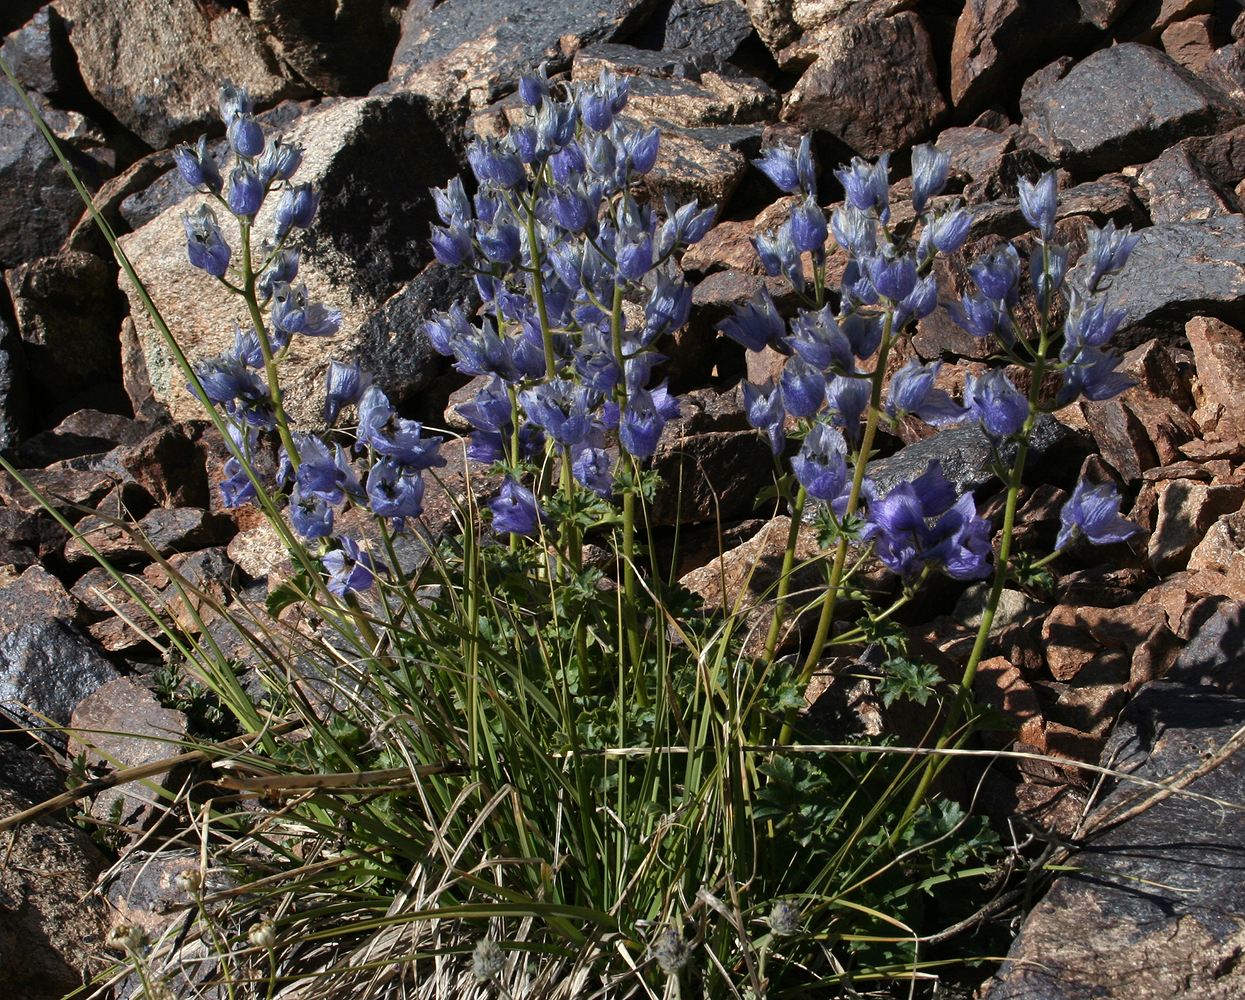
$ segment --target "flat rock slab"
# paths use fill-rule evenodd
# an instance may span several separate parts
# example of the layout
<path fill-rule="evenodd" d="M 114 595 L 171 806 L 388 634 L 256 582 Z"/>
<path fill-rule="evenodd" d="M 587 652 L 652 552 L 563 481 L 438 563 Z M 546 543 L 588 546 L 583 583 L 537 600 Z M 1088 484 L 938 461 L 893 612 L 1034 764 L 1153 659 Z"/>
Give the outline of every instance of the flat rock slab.
<path fill-rule="evenodd" d="M 1124 271 L 1113 277 L 1108 300 L 1113 308 L 1126 309 L 1124 329 L 1140 324 L 1153 329 L 1183 334 L 1184 324 L 1195 315 L 1211 314 L 1230 321 L 1245 319 L 1245 215 L 1225 215 L 1212 218 L 1155 225 L 1140 231 L 1141 238 Z"/>
<path fill-rule="evenodd" d="M 1238 123 L 1239 116 L 1228 108 L 1223 96 L 1159 50 L 1132 42 L 1099 50 L 1076 65 L 1063 78 L 1041 89 L 1033 98 L 1031 115 L 1026 115 L 1024 125 L 1043 140 L 1053 156 L 1074 170 L 1104 172 L 1153 159 L 1172 143 L 1187 136 L 1221 132 Z"/>
<path fill-rule="evenodd" d="M 1205 1000 L 1234 1000 L 1245 994 L 1245 967 L 1238 962 L 1245 940 L 1245 814 L 1186 796 L 1172 795 L 1108 828 L 1069 862 L 1081 871 L 1058 879 L 1029 916 L 985 1000 L 1166 1000 L 1183 997 Z M 1165 780 L 1203 767 L 1245 723 L 1245 699 L 1169 681 L 1148 683 L 1124 712 L 1103 762 L 1152 780 Z M 1245 753 L 1237 751 L 1186 786 L 1188 791 L 1234 802 L 1245 800 Z M 1120 815 L 1154 796 L 1154 790 L 1123 782 L 1094 816 Z"/>

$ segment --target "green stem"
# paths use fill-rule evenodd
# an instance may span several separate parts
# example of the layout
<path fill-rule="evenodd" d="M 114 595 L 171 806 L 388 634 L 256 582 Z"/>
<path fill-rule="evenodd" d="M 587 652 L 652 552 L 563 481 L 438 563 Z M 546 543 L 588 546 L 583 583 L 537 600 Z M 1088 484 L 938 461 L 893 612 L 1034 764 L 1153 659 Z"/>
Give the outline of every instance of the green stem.
<path fill-rule="evenodd" d="M 289 458 L 292 468 L 296 472 L 299 465 L 299 455 L 291 434 L 283 404 L 283 398 L 275 358 L 256 295 L 256 281 L 258 276 L 252 267 L 251 222 L 239 219 L 242 258 L 241 265 L 243 284 L 242 293 L 261 348 L 264 363 L 265 375 L 274 411 L 274 417 L 278 433 Z"/>
<path fill-rule="evenodd" d="M 766 641 L 763 662 L 768 665 L 772 662 L 776 650 L 790 587 L 790 581 L 807 494 L 804 487 L 800 485 L 791 509 L 791 518 L 788 535 L 784 551 L 774 608 Z"/>
<path fill-rule="evenodd" d="M 892 309 L 886 313 L 876 366 L 872 378 L 871 398 L 861 445 L 856 457 L 852 481 L 844 517 L 844 521 L 858 510 L 866 470 L 882 412 L 882 395 L 886 366 L 891 346 L 894 313 Z M 842 583 L 850 541 L 846 534 L 840 533 L 815 635 L 797 682 L 798 690 L 806 687 L 819 661 L 828 640 L 838 596 Z M 778 741 L 780 746 L 790 742 L 794 726 L 796 708 L 789 708 L 785 714 Z"/>

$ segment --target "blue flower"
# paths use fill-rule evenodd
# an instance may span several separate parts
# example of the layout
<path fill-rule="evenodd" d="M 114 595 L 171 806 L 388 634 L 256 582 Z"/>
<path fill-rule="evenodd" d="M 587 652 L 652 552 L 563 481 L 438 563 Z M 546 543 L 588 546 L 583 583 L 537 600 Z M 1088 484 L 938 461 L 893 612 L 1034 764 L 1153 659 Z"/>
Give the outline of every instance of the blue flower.
<path fill-rule="evenodd" d="M 218 101 L 218 106 L 221 119 L 226 126 L 230 125 L 237 116 L 253 114 L 254 109 L 252 100 L 247 89 L 226 81 L 221 85 Z"/>
<path fill-rule="evenodd" d="M 494 529 L 500 533 L 513 533 L 530 536 L 536 534 L 540 523 L 545 518 L 533 493 L 512 478 L 506 477 L 498 495 L 487 504 L 492 512 Z"/>
<path fill-rule="evenodd" d="M 301 459 L 297 472 L 297 483 L 303 494 L 309 496 L 317 496 L 332 504 L 340 504 L 347 495 L 358 498 L 363 492 L 356 473 L 340 444 L 330 450 L 319 438 L 309 434 L 296 434 L 295 437 Z"/>
<path fill-rule="evenodd" d="M 1019 297 L 1017 287 L 1020 271 L 1020 262 L 1018 253 L 1013 245 L 1009 243 L 979 259 L 970 266 L 969 271 L 981 292 L 986 298 L 996 301 L 1004 301 L 1013 306 Z"/>
<path fill-rule="evenodd" d="M 499 378 L 494 377 L 471 401 L 457 406 L 454 409 L 476 429 L 493 432 L 500 432 L 509 428 L 513 420 L 512 406 L 504 385 Z"/>
<path fill-rule="evenodd" d="M 421 423 L 398 416 L 384 392 L 373 385 L 366 389 L 359 403 L 359 420 L 357 435 L 361 446 L 370 447 L 380 454 L 394 459 L 410 469 L 419 470 L 446 465 L 446 461 L 438 451 L 444 439 L 438 436 L 424 437 Z"/>
<path fill-rule="evenodd" d="M 1030 281 L 1034 289 L 1036 302 L 1039 309 L 1046 309 L 1062 286 L 1067 272 L 1068 256 L 1068 247 L 1041 243 L 1034 244 L 1030 254 Z"/>
<path fill-rule="evenodd" d="M 371 377 L 363 372 L 359 363 L 349 364 L 332 359 L 327 376 L 327 387 L 324 411 L 325 422 L 330 425 L 335 422 L 343 407 L 357 403 L 360 399 L 364 390 L 370 385 Z"/>
<path fill-rule="evenodd" d="M 216 216 L 208 206 L 202 205 L 192 213 L 183 215 L 183 223 L 187 241 L 187 252 L 190 263 L 195 267 L 203 270 L 217 278 L 223 277 L 227 271 L 232 251 L 221 234 Z"/>
<path fill-rule="evenodd" d="M 227 136 L 231 146 L 240 157 L 253 158 L 260 155 L 264 149 L 264 137 L 262 129 L 253 116 L 238 114 L 227 126 Z"/>
<path fill-rule="evenodd" d="M 263 201 L 265 192 L 263 183 L 253 167 L 248 164 L 239 164 L 231 171 L 227 202 L 231 211 L 237 216 L 251 218 L 257 213 Z"/>
<path fill-rule="evenodd" d="M 924 211 L 930 197 L 938 195 L 946 184 L 949 175 L 950 165 L 950 156 L 930 144 L 921 144 L 912 150 L 912 204 L 917 215 Z"/>
<path fill-rule="evenodd" d="M 826 394 L 826 401 L 832 416 L 832 423 L 841 429 L 846 437 L 854 442 L 858 439 L 861 433 L 861 419 L 869 402 L 871 394 L 871 385 L 869 379 L 844 375 L 836 375 L 827 381 Z"/>
<path fill-rule="evenodd" d="M 978 378 L 970 375 L 965 382 L 964 403 L 970 413 L 978 419 L 983 430 L 992 440 L 1000 441 L 1020 435 L 1029 416 L 1029 401 L 1013 384 L 1002 370 L 995 369 Z"/>
<path fill-rule="evenodd" d="M 798 418 L 811 417 L 820 409 L 824 400 L 826 387 L 825 378 L 821 371 L 797 356 L 787 362 L 780 376 L 780 384 L 783 406 L 787 413 Z"/>
<path fill-rule="evenodd" d="M 390 458 L 383 458 L 372 466 L 367 475 L 366 491 L 371 513 L 376 516 L 390 518 L 399 525 L 407 518 L 419 517 L 423 508 L 424 482 L 419 473 Z"/>
<path fill-rule="evenodd" d="M 572 141 L 550 157 L 549 164 L 554 176 L 554 180 L 560 185 L 569 185 L 575 183 L 587 169 L 587 164 L 583 153 L 578 144 Z"/>
<path fill-rule="evenodd" d="M 935 382 L 941 363 L 936 361 L 925 366 L 913 359 L 896 372 L 890 383 L 886 411 L 893 418 L 912 415 L 934 426 L 942 426 L 962 421 L 966 415 L 965 411 L 953 401 L 946 391 L 935 387 Z"/>
<path fill-rule="evenodd" d="M 589 409 L 596 402 L 589 389 L 562 378 L 556 378 L 533 388 L 519 392 L 519 398 L 530 421 L 547 432 L 550 437 L 564 448 L 570 449 L 584 441 L 590 429 Z"/>
<path fill-rule="evenodd" d="M 802 292 L 805 286 L 804 270 L 800 252 L 797 248 L 791 235 L 791 227 L 789 221 L 781 226 L 776 234 L 771 232 L 754 236 L 752 241 L 764 269 L 771 276 L 784 275 L 797 292 Z"/>
<path fill-rule="evenodd" d="M 809 196 L 794 207 L 789 222 L 792 243 L 798 252 L 824 252 L 827 235 L 827 224 L 824 212 L 813 197 Z"/>
<path fill-rule="evenodd" d="M 574 188 L 559 184 L 550 190 L 549 200 L 554 220 L 558 225 L 572 233 L 584 232 L 595 219 L 593 209 L 586 198 Z"/>
<path fill-rule="evenodd" d="M 1002 304 L 979 296 L 964 293 L 959 302 L 953 302 L 947 307 L 952 321 L 974 337 L 984 338 L 1005 328 L 1009 334 L 1004 341 L 1010 343 L 1010 318 Z"/>
<path fill-rule="evenodd" d="M 471 232 L 464 226 L 442 227 L 433 225 L 432 229 L 431 244 L 435 258 L 442 264 L 451 267 L 461 266 L 470 260 L 472 252 Z"/>
<path fill-rule="evenodd" d="M 467 159 L 478 181 L 482 184 L 490 184 L 503 189 L 510 189 L 519 185 L 525 177 L 525 170 L 522 162 L 516 152 L 503 146 L 497 139 L 485 138 L 476 140 L 467 148 Z"/>
<path fill-rule="evenodd" d="M 856 310 L 839 316 L 839 326 L 848 339 L 855 357 L 864 359 L 872 356 L 879 348 L 884 325 L 884 317 L 880 315 L 870 315 Z"/>
<path fill-rule="evenodd" d="M 1035 184 L 1022 177 L 1018 179 L 1017 186 L 1021 211 L 1029 225 L 1037 230 L 1042 240 L 1049 242 L 1054 238 L 1057 203 L 1057 183 L 1056 172 L 1052 170 L 1045 173 Z"/>
<path fill-rule="evenodd" d="M 895 302 L 903 299 L 914 290 L 917 280 L 917 268 L 914 260 L 906 255 L 891 259 L 882 254 L 876 254 L 865 259 L 864 264 L 870 280 L 879 294 Z"/>
<path fill-rule="evenodd" d="M 257 165 L 257 169 L 260 177 L 266 187 L 278 180 L 290 180 L 301 166 L 304 153 L 303 147 L 295 144 L 288 144 L 279 139 L 269 140 Z"/>
<path fill-rule="evenodd" d="M 219 194 L 223 187 L 223 180 L 217 164 L 208 149 L 207 136 L 201 136 L 195 148 L 185 144 L 177 146 L 173 151 L 174 161 L 182 178 L 197 191 L 215 193 Z"/>
<path fill-rule="evenodd" d="M 521 100 L 530 108 L 539 108 L 544 100 L 550 96 L 550 88 L 546 73 L 545 64 L 542 63 L 536 74 L 526 74 L 521 76 L 519 82 L 519 92 Z"/>
<path fill-rule="evenodd" d="M 751 351 L 758 352 L 770 345 L 776 345 L 781 342 L 786 326 L 767 290 L 761 288 L 749 303 L 735 308 L 734 315 L 722 321 L 716 328 L 722 333 Z"/>
<path fill-rule="evenodd" d="M 252 501 L 257 497 L 257 489 L 238 459 L 231 456 L 224 464 L 223 469 L 225 478 L 218 484 L 222 506 L 228 509 L 234 509 Z"/>
<path fill-rule="evenodd" d="M 844 187 L 846 200 L 853 206 L 862 211 L 874 210 L 883 222 L 889 220 L 889 154 L 883 154 L 874 165 L 859 157 L 854 157 L 850 165 L 835 170 L 835 175 Z"/>
<path fill-rule="evenodd" d="M 286 335 L 301 334 L 308 336 L 330 336 L 336 333 L 340 327 L 342 317 L 340 311 L 326 309 L 322 304 L 309 302 L 305 285 L 294 286 L 281 282 L 273 285 L 271 318 L 274 329 Z"/>
<path fill-rule="evenodd" d="M 872 255 L 877 250 L 877 218 L 849 204 L 834 210 L 831 215 L 831 230 L 838 245 L 855 257 L 864 257 Z"/>
<path fill-rule="evenodd" d="M 465 226 L 472 220 L 472 207 L 460 176 L 454 176 L 444 188 L 430 188 L 438 216 L 446 226 Z"/>
<path fill-rule="evenodd" d="M 284 238 L 292 227 L 304 229 L 311 227 L 319 202 L 319 194 L 308 184 L 297 184 L 284 190 L 278 203 L 275 215 L 275 231 L 278 239 Z"/>
<path fill-rule="evenodd" d="M 648 233 L 642 233 L 635 242 L 622 242 L 618 248 L 616 258 L 619 273 L 626 279 L 633 282 L 639 282 L 654 264 L 652 238 Z"/>
<path fill-rule="evenodd" d="M 1141 238 L 1139 234 L 1132 234 L 1130 225 L 1117 231 L 1114 221 L 1110 221 L 1101 229 L 1091 225 L 1087 233 L 1087 249 L 1084 256 L 1089 266 L 1089 274 L 1086 279 L 1086 286 L 1089 291 L 1095 291 L 1103 277 L 1121 271 Z"/>
<path fill-rule="evenodd" d="M 1063 372 L 1063 383 L 1056 396 L 1057 405 L 1063 407 L 1082 395 L 1091 401 L 1101 401 L 1115 397 L 1133 386 L 1136 382 L 1129 376 L 1116 370 L 1121 359 L 1115 353 L 1102 351 L 1096 348 L 1065 343 L 1065 349 L 1074 348 L 1073 356 Z"/>
<path fill-rule="evenodd" d="M 644 325 L 641 332 L 641 343 L 647 346 L 658 337 L 675 331 L 686 323 L 690 312 L 692 297 L 692 288 L 680 279 L 662 271 L 657 273 L 656 283 L 644 305 Z"/>
<path fill-rule="evenodd" d="M 324 568 L 331 574 L 326 586 L 330 592 L 340 598 L 351 592 L 364 592 L 371 588 L 375 580 L 375 575 L 382 570 L 374 562 L 370 554 L 363 550 L 353 539 L 343 536 L 340 540 L 342 547 L 326 554 L 322 559 Z"/>
<path fill-rule="evenodd" d="M 1088 306 L 1074 291 L 1064 327 L 1065 343 L 1080 346 L 1087 346 L 1096 348 L 1104 346 L 1110 341 L 1127 317 L 1127 311 L 1123 309 L 1107 311 L 1105 299 L 1099 299 Z"/>
<path fill-rule="evenodd" d="M 334 519 L 334 510 L 322 497 L 303 493 L 300 487 L 296 487 L 290 497 L 289 508 L 290 520 L 295 530 L 303 539 L 311 541 L 331 536 Z"/>
<path fill-rule="evenodd" d="M 624 140 L 624 145 L 633 173 L 641 176 L 650 172 L 656 164 L 660 141 L 660 133 L 658 127 L 653 127 L 642 133 L 629 133 Z"/>
<path fill-rule="evenodd" d="M 941 253 L 950 254 L 960 250 L 968 238 L 972 223 L 971 216 L 961 208 L 936 216 L 923 233 L 923 237 L 927 232 L 934 247 Z"/>
<path fill-rule="evenodd" d="M 1114 485 L 1106 483 L 1091 487 L 1083 477 L 1078 482 L 1070 498 L 1065 503 L 1060 512 L 1061 528 L 1056 540 L 1056 549 L 1063 549 L 1078 537 L 1083 537 L 1092 544 L 1101 545 L 1124 541 L 1138 532 L 1140 527 L 1120 515 L 1122 499 Z"/>
<path fill-rule="evenodd" d="M 803 194 L 815 197 L 816 193 L 815 174 L 811 153 L 810 136 L 804 135 L 797 150 L 786 147 L 774 147 L 766 151 L 762 157 L 752 162 L 759 169 L 781 190 L 789 194 Z"/>
<path fill-rule="evenodd" d="M 751 426 L 765 433 L 769 440 L 772 453 L 776 456 L 782 452 L 785 441 L 785 415 L 782 404 L 782 395 L 778 386 L 771 382 L 761 386 L 756 386 L 745 380 L 742 389 L 744 406 L 747 420 Z"/>
<path fill-rule="evenodd" d="M 797 480 L 811 497 L 830 503 L 837 513 L 842 513 L 842 506 L 847 500 L 845 491 L 849 477 L 846 455 L 846 443 L 841 432 L 826 423 L 818 422 L 808 432 L 797 455 L 792 460 L 792 470 Z"/>
<path fill-rule="evenodd" d="M 786 339 L 786 345 L 806 362 L 823 372 L 835 367 L 845 370 L 852 369 L 854 362 L 852 344 L 839 326 L 830 307 L 826 306 L 814 312 L 801 310 L 791 325 L 791 333 Z"/>
<path fill-rule="evenodd" d="M 269 266 L 260 277 L 256 285 L 258 296 L 261 302 L 269 300 L 276 285 L 280 283 L 291 283 L 297 275 L 300 261 L 300 251 L 295 248 L 286 248 L 277 253 Z"/>
<path fill-rule="evenodd" d="M 700 242 L 712 227 L 717 215 L 717 209 L 713 206 L 701 210 L 696 199 L 672 211 L 667 203 L 667 221 L 663 224 L 658 244 L 659 254 L 665 254 L 678 245 L 690 245 Z"/>
<path fill-rule="evenodd" d="M 607 498 L 613 493 L 613 478 L 610 457 L 604 449 L 596 447 L 581 448 L 575 455 L 571 466 L 575 479 L 584 486 L 601 497 Z"/>
<path fill-rule="evenodd" d="M 517 226 L 507 223 L 480 228 L 477 235 L 478 242 L 486 260 L 493 263 L 506 264 L 513 262 L 518 258 L 520 250 L 520 234 Z"/>
<path fill-rule="evenodd" d="M 657 407 L 653 397 L 647 390 L 641 388 L 633 392 L 629 397 L 621 415 L 619 425 L 619 441 L 629 454 L 640 459 L 651 457 L 654 453 L 667 421 Z"/>
<path fill-rule="evenodd" d="M 918 280 L 911 291 L 897 304 L 893 324 L 895 329 L 901 329 L 913 319 L 921 319 L 933 313 L 937 305 L 937 286 L 936 277 L 930 273 L 925 278 Z"/>

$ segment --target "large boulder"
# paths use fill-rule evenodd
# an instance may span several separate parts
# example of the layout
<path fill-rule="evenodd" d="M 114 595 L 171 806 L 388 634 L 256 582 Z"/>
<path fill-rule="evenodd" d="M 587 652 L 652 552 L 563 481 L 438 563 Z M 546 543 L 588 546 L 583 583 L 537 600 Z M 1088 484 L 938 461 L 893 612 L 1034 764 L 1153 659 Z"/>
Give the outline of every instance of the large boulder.
<path fill-rule="evenodd" d="M 311 297 L 343 312 L 342 334 L 328 342 L 296 336 L 282 367 L 289 411 L 296 422 L 313 423 L 321 418 L 324 373 L 332 356 L 344 358 L 360 347 L 364 321 L 429 262 L 428 233 L 435 214 L 428 187 L 442 184 L 460 168 L 428 111 L 426 99 L 409 93 L 341 101 L 298 119 L 285 138 L 306 146 L 306 158 L 297 179 L 313 183 L 322 195 L 315 225 L 296 239 L 303 255 L 298 280 L 306 282 Z M 182 212 L 201 198 L 171 208 L 120 241 L 155 303 L 192 361 L 216 354 L 231 344 L 236 324 L 250 323 L 244 302 L 186 262 Z M 185 389 L 185 380 L 147 316 L 136 293 L 122 277 L 155 399 L 166 404 L 178 420 L 202 416 L 199 404 Z M 270 232 L 277 198 L 272 197 L 255 222 L 257 233 Z M 236 241 L 236 229 L 223 220 L 226 237 Z"/>
<path fill-rule="evenodd" d="M 258 105 L 264 106 L 303 92 L 261 39 L 258 27 L 243 12 L 185 0 L 133 0 L 122 5 L 108 0 L 60 0 L 59 9 L 71 23 L 70 38 L 84 82 L 92 95 L 120 122 L 151 147 L 159 148 L 204 129 L 216 120 L 219 88 L 225 80 L 248 89 Z"/>
<path fill-rule="evenodd" d="M 857 152 L 869 157 L 906 147 L 928 136 L 948 110 L 937 83 L 937 74 L 930 39 L 918 15 L 908 12 L 889 18 L 833 25 L 817 38 L 817 58 L 786 97 L 783 118 L 804 130 L 816 129 L 830 133 Z"/>
<path fill-rule="evenodd" d="M 1067 75 L 1045 87 L 1032 97 L 1031 113 L 1025 115 L 1025 126 L 1044 141 L 1051 155 L 1074 170 L 1098 173 L 1153 159 L 1174 142 L 1187 136 L 1218 133 L 1238 123 L 1239 116 L 1219 93 L 1160 51 L 1141 44 L 1127 43 L 1098 50 L 1072 68 Z"/>
<path fill-rule="evenodd" d="M 323 93 L 359 95 L 385 79 L 399 36 L 399 22 L 404 4 L 403 0 L 250 0 L 249 11 L 278 56 L 304 80 Z"/>

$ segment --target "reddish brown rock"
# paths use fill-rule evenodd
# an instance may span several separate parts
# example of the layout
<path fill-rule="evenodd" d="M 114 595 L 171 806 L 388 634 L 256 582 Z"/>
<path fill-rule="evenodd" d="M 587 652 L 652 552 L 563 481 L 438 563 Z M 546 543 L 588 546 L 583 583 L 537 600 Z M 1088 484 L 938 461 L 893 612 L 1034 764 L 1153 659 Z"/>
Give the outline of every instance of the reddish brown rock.
<path fill-rule="evenodd" d="M 1204 76 L 1233 101 L 1239 105 L 1245 103 L 1245 42 L 1237 41 L 1230 45 L 1224 46 L 1216 50 L 1207 61 L 1204 71 Z"/>
<path fill-rule="evenodd" d="M 974 684 L 975 696 L 1007 716 L 1017 727 L 1016 741 L 1040 747 L 1044 744 L 1042 712 L 1036 693 L 1024 678 L 1023 673 L 1002 656 L 983 660 L 979 665 Z"/>
<path fill-rule="evenodd" d="M 1158 484 L 1158 500 L 1153 531 L 1148 542 L 1147 552 L 1150 565 L 1162 575 L 1184 568 L 1192 552 L 1219 517 L 1240 510 L 1245 498 L 1245 488 L 1234 485 L 1214 486 L 1183 480 L 1174 480 Z"/>
<path fill-rule="evenodd" d="M 1245 418 L 1242 414 L 1241 402 L 1245 397 L 1245 334 L 1221 320 L 1208 317 L 1196 317 L 1186 324 L 1185 331 L 1194 355 L 1194 363 L 1201 395 L 1200 403 L 1221 406 L 1224 417 L 1216 422 L 1223 437 L 1237 436 L 1245 430 Z"/>
<path fill-rule="evenodd" d="M 782 118 L 802 128 L 826 131 L 862 155 L 873 156 L 909 146 L 928 136 L 948 110 L 937 84 L 937 73 L 929 38 L 918 15 L 908 12 L 884 19 L 833 25 L 818 39 L 818 57 L 786 97 Z"/>
<path fill-rule="evenodd" d="M 1202 15 L 1174 22 L 1161 31 L 1161 42 L 1164 49 L 1175 61 L 1193 72 L 1200 72 L 1204 70 L 1214 51 L 1212 17 L 1208 15 Z"/>
<path fill-rule="evenodd" d="M 1135 604 L 1112 608 L 1092 608 L 1065 604 L 1057 607 L 1048 615 L 1043 626 L 1042 635 L 1049 670 L 1056 680 L 1078 684 L 1111 684 L 1134 687 L 1149 679 L 1154 670 L 1154 645 L 1139 657 L 1139 651 L 1157 630 L 1167 631 L 1167 615 L 1154 604 Z"/>
<path fill-rule="evenodd" d="M 1223 189 L 1205 166 L 1198 161 L 1185 146 L 1177 145 L 1169 148 L 1139 172 L 1138 181 L 1149 198 L 1148 205 L 1152 221 L 1157 224 L 1207 218 L 1239 212 L 1240 206 L 1234 193 Z"/>

